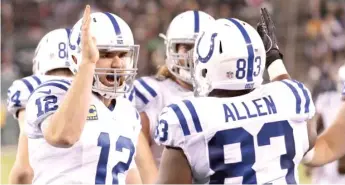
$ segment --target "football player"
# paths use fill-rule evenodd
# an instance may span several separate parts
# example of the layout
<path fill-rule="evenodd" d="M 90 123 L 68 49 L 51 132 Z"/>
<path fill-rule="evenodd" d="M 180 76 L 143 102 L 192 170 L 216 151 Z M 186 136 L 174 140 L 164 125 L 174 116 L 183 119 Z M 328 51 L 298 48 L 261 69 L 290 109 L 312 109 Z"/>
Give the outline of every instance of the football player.
<path fill-rule="evenodd" d="M 234 18 L 217 20 L 207 31 L 203 32 L 196 42 L 195 53 L 195 60 L 193 76 L 195 80 L 195 90 L 200 97 L 192 97 L 179 101 L 164 108 L 160 115 L 156 141 L 161 144 L 165 145 L 159 170 L 158 184 L 163 183 L 169 184 L 180 183 L 186 184 L 191 182 L 217 184 L 263 184 L 267 183 L 280 184 L 298 184 L 297 168 L 305 152 L 309 150 L 308 129 L 306 121 L 314 115 L 315 110 L 309 90 L 300 82 L 288 79 L 288 75 L 282 62 L 278 48 L 270 41 L 266 51 L 261 37 L 256 30 L 247 23 Z M 265 65 L 268 70 L 272 82 L 262 86 Z M 276 55 L 267 55 L 267 63 L 265 52 L 274 48 Z M 282 76 L 286 76 L 284 80 L 279 81 Z"/>
<path fill-rule="evenodd" d="M 75 75 L 73 81 L 65 80 L 54 80 L 43 83 L 36 89 L 29 99 L 26 114 L 26 130 L 29 140 L 29 153 L 30 163 L 34 171 L 33 184 L 119 184 L 140 182 L 140 177 L 136 170 L 134 160 L 136 141 L 141 128 L 139 115 L 130 102 L 122 97 L 125 85 L 130 85 L 136 75 L 139 46 L 134 44 L 133 34 L 127 23 L 119 17 L 111 13 L 90 13 L 90 6 L 86 5 L 83 18 L 76 23 L 71 31 L 69 49 L 73 62 L 70 63 L 70 69 Z"/>
<path fill-rule="evenodd" d="M 160 34 L 165 40 L 166 50 L 166 64 L 160 68 L 156 77 L 144 77 L 137 79 L 134 83 L 134 92 L 128 96 L 129 100 L 135 100 L 135 105 L 140 113 L 142 128 L 142 133 L 140 137 L 139 154 L 136 158 L 143 182 L 144 183 L 152 184 L 156 180 L 157 174 L 157 167 L 159 163 L 163 147 L 157 146 L 154 141 L 154 134 L 159 114 L 163 107 L 171 103 L 172 101 L 181 99 L 181 98 L 193 95 L 192 88 L 192 83 L 190 69 L 192 66 L 192 53 L 195 39 L 200 32 L 214 22 L 214 18 L 203 11 L 186 11 L 176 16 L 171 22 L 168 28 L 166 35 Z"/>
<path fill-rule="evenodd" d="M 338 83 L 337 90 L 327 91 L 318 95 L 318 96 L 315 102 L 316 110 L 316 114 L 313 120 L 317 122 L 318 133 L 320 133 L 331 125 L 336 116 L 337 112 L 340 108 L 341 104 L 341 93 L 343 81 L 341 77 L 345 70 L 345 67 L 341 67 L 338 72 Z M 343 158 L 343 160 L 339 160 L 318 168 L 313 168 L 307 170 L 311 173 L 312 184 L 340 184 L 345 182 L 345 172 L 344 165 L 341 164 L 345 162 Z"/>
<path fill-rule="evenodd" d="M 68 38 L 70 31 L 69 29 L 56 29 L 46 34 L 40 41 L 35 51 L 35 55 L 33 59 L 33 71 L 34 75 L 30 76 L 14 81 L 11 87 L 9 88 L 8 93 L 7 107 L 9 112 L 17 119 L 20 127 L 20 132 L 18 141 L 18 145 L 15 163 L 11 170 L 9 177 L 9 184 L 31 184 L 33 175 L 33 172 L 29 164 L 27 136 L 24 132 L 25 109 L 29 97 L 32 93 L 42 82 L 56 78 L 56 76 L 64 76 L 68 77 L 73 75 L 69 69 L 69 61 L 67 49 L 69 43 Z"/>

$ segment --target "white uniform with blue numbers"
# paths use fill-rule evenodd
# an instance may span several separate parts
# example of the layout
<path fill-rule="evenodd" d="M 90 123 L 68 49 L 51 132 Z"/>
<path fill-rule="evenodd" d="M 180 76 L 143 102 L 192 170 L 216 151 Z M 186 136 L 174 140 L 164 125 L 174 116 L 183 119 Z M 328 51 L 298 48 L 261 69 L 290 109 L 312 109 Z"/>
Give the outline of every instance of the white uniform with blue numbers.
<path fill-rule="evenodd" d="M 298 166 L 309 146 L 307 126 L 306 120 L 311 118 L 316 111 L 308 89 L 297 81 L 285 80 L 264 85 L 246 95 L 230 98 L 222 98 L 208 97 L 190 98 L 164 108 L 159 118 L 159 125 L 157 129 L 156 142 L 166 146 L 177 147 L 183 149 L 192 169 L 194 181 L 198 183 L 224 184 L 261 184 L 265 183 L 284 184 L 298 183 Z"/>
<path fill-rule="evenodd" d="M 325 129 L 331 126 L 342 104 L 341 95 L 338 91 L 328 91 L 330 92 L 325 92 L 319 95 L 315 102 L 316 110 L 316 112 L 320 114 L 322 117 Z M 343 184 L 345 181 L 345 175 L 340 175 L 338 172 L 338 160 L 333 162 L 325 165 L 321 167 L 313 168 L 311 173 L 312 181 L 313 184 Z"/>
<path fill-rule="evenodd" d="M 36 88 L 44 81 L 49 77 L 46 76 L 33 75 L 17 80 L 15 80 L 10 87 L 7 92 L 8 99 L 7 100 L 7 108 L 10 113 L 16 118 L 18 117 L 18 111 L 22 109 L 25 109 L 29 96 L 31 95 L 35 88 Z"/>
<path fill-rule="evenodd" d="M 55 112 L 63 99 L 70 85 L 71 81 L 61 80 L 51 80 L 40 85 L 31 96 L 27 104 L 26 117 L 27 121 L 26 126 L 26 132 L 29 138 L 29 159 L 34 172 L 33 184 L 71 184 L 75 183 L 82 184 L 124 184 L 127 170 L 135 166 L 134 157 L 137 138 L 141 128 L 139 114 L 127 99 L 121 98 L 117 98 L 115 107 L 111 110 L 102 103 L 97 96 L 93 95 L 90 107 L 88 117 L 79 141 L 69 148 L 56 148 L 47 143 L 43 136 L 42 129 L 46 125 L 40 125 L 47 117 Z M 78 109 L 74 112 L 78 115 Z"/>
<path fill-rule="evenodd" d="M 49 80 L 58 79 L 70 79 L 66 77 L 62 77 L 47 75 L 33 75 L 17 80 L 15 80 L 10 87 L 7 92 L 8 99 L 7 100 L 7 108 L 10 113 L 16 118 L 18 117 L 18 111 L 22 109 L 25 109 L 27 102 L 30 96 L 39 85 L 44 82 Z"/>
<path fill-rule="evenodd" d="M 157 145 L 153 140 L 155 132 L 155 129 L 158 123 L 158 118 L 159 114 L 164 107 L 175 101 L 181 100 L 181 99 L 186 97 L 193 96 L 193 92 L 183 88 L 171 79 L 165 79 L 161 81 L 153 77 L 143 77 L 135 80 L 133 89 L 127 97 L 129 100 L 135 104 L 135 106 L 139 112 L 145 112 L 150 120 L 150 133 L 152 140 L 151 150 L 155 160 L 158 167 L 159 165 L 163 147 Z"/>

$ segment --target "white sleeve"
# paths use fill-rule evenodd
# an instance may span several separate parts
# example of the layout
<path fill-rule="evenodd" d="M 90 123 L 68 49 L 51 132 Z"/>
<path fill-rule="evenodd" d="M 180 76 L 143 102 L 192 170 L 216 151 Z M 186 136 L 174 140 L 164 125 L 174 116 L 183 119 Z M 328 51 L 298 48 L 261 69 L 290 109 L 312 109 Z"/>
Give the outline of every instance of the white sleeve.
<path fill-rule="evenodd" d="M 290 118 L 295 121 L 300 122 L 306 121 L 312 118 L 315 114 L 315 106 L 310 92 L 308 88 L 300 82 L 299 82 L 295 80 L 284 80 L 280 82 L 284 84 L 284 89 L 280 89 L 283 91 L 277 93 L 279 93 L 284 96 L 284 100 L 286 105 L 286 107 L 292 107 L 288 109 L 290 116 L 291 114 Z"/>
<path fill-rule="evenodd" d="M 159 87 L 156 80 L 151 77 L 144 77 L 137 79 L 134 81 L 134 85 L 133 90 L 128 97 L 129 100 L 135 102 L 135 106 L 138 111 L 141 112 L 153 101 L 157 98 L 159 90 Z"/>
<path fill-rule="evenodd" d="M 10 112 L 17 119 L 18 115 L 18 111 L 25 108 L 27 104 L 28 99 L 33 92 L 41 83 L 41 79 L 37 76 L 31 76 L 24 78 L 14 81 L 10 87 L 7 92 L 7 106 L 8 112 Z"/>
<path fill-rule="evenodd" d="M 70 82 L 63 80 L 53 80 L 46 82 L 39 86 L 29 98 L 26 110 L 26 119 L 25 130 L 29 138 L 38 138 L 43 137 L 42 129 L 41 124 L 47 117 L 55 113 L 64 97 L 70 85 Z"/>
<path fill-rule="evenodd" d="M 168 106 L 161 111 L 159 118 L 159 121 L 156 127 L 155 136 L 155 142 L 159 145 L 182 148 L 183 150 L 185 143 L 185 135 L 181 126 L 180 120 L 177 115 L 179 115 L 183 116 L 182 114 L 176 113 L 174 109 Z"/>

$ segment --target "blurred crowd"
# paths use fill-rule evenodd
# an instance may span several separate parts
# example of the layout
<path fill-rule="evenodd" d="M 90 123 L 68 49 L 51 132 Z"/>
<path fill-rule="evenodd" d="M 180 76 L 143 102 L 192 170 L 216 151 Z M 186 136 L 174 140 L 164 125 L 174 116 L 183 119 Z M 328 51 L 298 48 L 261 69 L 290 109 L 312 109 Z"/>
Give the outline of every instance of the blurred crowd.
<path fill-rule="evenodd" d="M 339 65 L 344 63 L 345 31 L 345 1 L 339 0 L 293 0 L 289 1 L 277 0 L 72 0 L 1 0 L 1 34 L 2 38 L 1 43 L 1 92 L 2 105 L 1 112 L 5 111 L 4 104 L 6 104 L 6 91 L 14 80 L 31 74 L 33 53 L 38 42 L 44 34 L 53 29 L 64 27 L 71 27 L 82 15 L 82 11 L 86 3 L 91 5 L 92 11 L 106 11 L 114 13 L 123 18 L 130 26 L 135 37 L 135 42 L 140 45 L 139 76 L 155 73 L 158 66 L 164 63 L 165 49 L 163 40 L 158 37 L 159 33 L 165 33 L 172 18 L 183 11 L 197 9 L 204 11 L 216 18 L 235 17 L 255 25 L 259 19 L 259 7 L 264 6 L 272 13 L 276 23 L 278 39 L 285 55 L 290 53 L 289 47 L 285 45 L 288 39 L 295 39 L 301 51 L 293 53 L 296 57 L 294 63 L 303 63 L 288 69 L 293 72 L 302 66 L 303 70 L 294 75 L 296 79 L 307 81 L 314 90 L 315 94 L 328 89 L 335 88 L 335 84 L 331 79 L 336 79 L 335 72 Z M 8 115 L 1 114 L 1 122 L 8 122 L 2 131 L 2 144 L 12 144 L 16 143 L 18 129 L 12 117 Z M 286 23 L 291 23 L 288 8 L 297 8 L 296 27 L 298 35 L 302 35 L 302 39 L 287 37 L 284 29 L 293 26 Z M 297 7 L 286 6 L 294 2 Z M 308 67 L 308 74 L 303 66 Z"/>
<path fill-rule="evenodd" d="M 304 54 L 306 61 L 313 68 L 310 68 L 310 79 L 316 79 L 313 93 L 315 98 L 316 95 L 323 91 L 332 90 L 336 90 L 337 86 L 336 81 L 339 67 L 344 64 L 345 60 L 344 52 L 345 50 L 345 1 L 339 0 L 317 0 L 310 4 L 310 11 L 308 14 L 309 19 L 305 25 L 305 29 L 306 41 L 304 45 Z"/>

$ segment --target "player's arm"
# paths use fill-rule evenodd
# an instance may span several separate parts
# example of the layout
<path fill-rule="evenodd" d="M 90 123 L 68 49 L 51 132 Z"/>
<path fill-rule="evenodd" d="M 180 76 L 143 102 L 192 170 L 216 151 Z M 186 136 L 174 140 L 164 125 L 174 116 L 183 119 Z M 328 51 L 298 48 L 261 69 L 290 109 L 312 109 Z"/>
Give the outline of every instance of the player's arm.
<path fill-rule="evenodd" d="M 314 148 L 305 156 L 304 161 L 305 165 L 316 166 L 320 166 L 331 162 L 336 160 L 345 155 L 345 132 L 344 134 L 345 126 L 345 104 L 344 102 L 338 113 L 336 118 L 333 122 L 330 127 L 325 130 L 316 140 Z"/>
<path fill-rule="evenodd" d="M 317 113 L 307 124 L 308 136 L 309 146 L 308 151 L 304 154 L 306 155 L 314 147 L 317 136 L 318 135 L 322 132 L 324 128 L 323 123 L 322 115 Z M 313 167 L 311 166 L 305 166 L 305 172 L 306 176 L 310 176 L 313 169 Z"/>
<path fill-rule="evenodd" d="M 182 149 L 181 148 L 177 148 L 169 147 L 168 146 L 164 148 L 161 160 L 158 177 L 156 184 L 192 184 L 192 172 L 187 159 Z"/>
<path fill-rule="evenodd" d="M 266 51 L 266 64 L 265 68 L 267 69 L 270 79 L 271 82 L 276 81 L 280 81 L 286 79 L 290 79 L 290 77 L 287 71 L 283 62 L 283 56 L 279 49 L 278 44 L 278 42 L 275 33 L 275 27 L 273 22 L 266 8 L 262 8 L 261 11 L 261 19 L 257 26 L 257 30 L 264 44 Z"/>
<path fill-rule="evenodd" d="M 143 184 L 143 183 L 141 179 L 140 174 L 137 168 L 135 167 L 131 168 L 128 171 L 126 178 L 126 184 Z M 133 163 L 135 163 L 134 161 Z"/>
<path fill-rule="evenodd" d="M 324 125 L 323 118 L 321 112 L 324 112 L 323 107 L 328 100 L 326 94 L 320 94 L 317 98 L 315 102 L 316 112 L 315 116 L 310 120 L 308 122 L 307 127 L 308 131 L 309 147 L 308 151 L 309 151 L 314 147 L 317 136 L 321 134 L 321 133 L 324 129 Z"/>
<path fill-rule="evenodd" d="M 157 117 L 159 114 L 158 104 L 159 100 L 158 91 L 159 88 L 154 80 L 149 77 L 143 77 L 135 80 L 133 90 L 135 91 L 129 95 L 129 100 L 133 99 L 133 93 L 134 95 L 135 105 L 140 114 L 142 130 L 139 136 L 139 141 L 137 149 L 138 151 L 135 159 L 141 176 L 141 178 L 144 184 L 152 184 L 156 180 L 158 172 L 157 166 L 154 160 L 154 158 L 150 147 L 152 138 L 150 132 L 150 127 L 156 124 Z"/>
<path fill-rule="evenodd" d="M 28 139 L 24 131 L 25 109 L 27 102 L 28 98 L 36 86 L 40 84 L 40 80 L 35 76 L 29 77 L 14 81 L 8 91 L 7 106 L 8 111 L 17 119 L 20 130 L 17 149 L 16 158 L 13 166 L 10 172 L 9 177 L 9 184 L 31 184 L 33 176 L 33 171 L 29 163 L 28 152 Z"/>
<path fill-rule="evenodd" d="M 82 27 L 82 60 L 77 73 L 72 83 L 63 100 L 54 114 L 44 120 L 42 124 L 44 137 L 51 145 L 58 147 L 69 147 L 79 140 L 81 134 L 85 124 L 92 95 L 92 86 L 93 76 L 95 69 L 95 65 L 99 58 L 99 53 L 95 41 L 91 36 L 89 32 L 90 22 L 90 6 L 87 5 L 84 12 Z"/>
<path fill-rule="evenodd" d="M 192 171 L 186 156 L 183 150 L 184 142 L 184 136 L 179 120 L 174 112 L 171 108 L 167 107 L 163 109 L 161 114 L 159 118 L 159 124 L 157 127 L 157 134 L 155 137 L 155 141 L 159 144 L 165 145 L 162 155 L 161 162 L 159 168 L 158 178 L 156 184 L 192 184 Z"/>
<path fill-rule="evenodd" d="M 29 163 L 28 152 L 28 139 L 23 130 L 23 128 L 25 117 L 25 109 L 20 109 L 17 114 L 18 118 L 18 122 L 20 127 L 20 132 L 18 142 L 18 146 L 16 155 L 16 159 L 12 168 L 9 175 L 9 184 L 31 184 L 32 182 L 33 174 L 34 176 L 33 171 Z"/>

